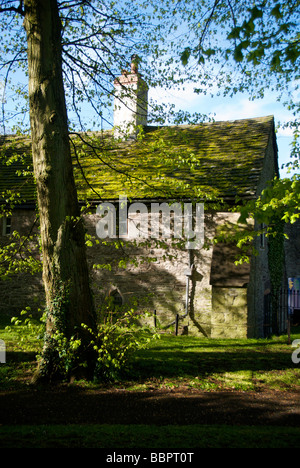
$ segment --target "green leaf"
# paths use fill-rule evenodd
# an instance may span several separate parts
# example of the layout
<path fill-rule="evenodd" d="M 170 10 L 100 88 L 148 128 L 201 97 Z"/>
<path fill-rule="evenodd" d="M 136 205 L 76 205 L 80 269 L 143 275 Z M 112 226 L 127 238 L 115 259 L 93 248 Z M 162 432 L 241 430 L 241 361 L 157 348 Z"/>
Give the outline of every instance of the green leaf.
<path fill-rule="evenodd" d="M 288 44 L 290 45 L 286 48 L 285 53 L 287 60 L 294 64 L 298 58 L 300 54 L 300 52 L 299 48 L 297 44 Z"/>
<path fill-rule="evenodd" d="M 282 14 L 280 10 L 281 5 L 280 4 L 279 2 L 271 11 L 270 13 L 273 17 L 274 15 L 276 19 L 278 19 L 282 18 Z"/>
<path fill-rule="evenodd" d="M 253 20 L 257 19 L 258 18 L 262 18 L 263 14 L 263 11 L 256 6 L 250 10 L 251 12 L 251 16 Z"/>
<path fill-rule="evenodd" d="M 210 48 L 208 49 L 203 51 L 203 53 L 209 57 L 216 54 L 216 53 L 215 49 Z"/>
<path fill-rule="evenodd" d="M 227 38 L 230 39 L 238 39 L 240 37 L 240 33 L 241 29 L 240 27 L 235 27 L 235 29 L 234 27 L 228 35 Z"/>
<path fill-rule="evenodd" d="M 244 56 L 241 49 L 242 49 L 241 45 L 240 45 L 236 47 L 234 51 L 234 58 L 236 62 L 242 62 L 244 57 Z"/>
<path fill-rule="evenodd" d="M 271 65 L 272 69 L 278 69 L 280 67 L 281 63 L 281 59 L 280 55 L 281 55 L 279 51 L 276 51 L 273 55 L 271 62 Z"/>
<path fill-rule="evenodd" d="M 184 51 L 182 52 L 181 57 L 181 61 L 184 66 L 186 66 L 189 60 L 191 54 L 191 50 L 190 47 L 186 47 Z"/>

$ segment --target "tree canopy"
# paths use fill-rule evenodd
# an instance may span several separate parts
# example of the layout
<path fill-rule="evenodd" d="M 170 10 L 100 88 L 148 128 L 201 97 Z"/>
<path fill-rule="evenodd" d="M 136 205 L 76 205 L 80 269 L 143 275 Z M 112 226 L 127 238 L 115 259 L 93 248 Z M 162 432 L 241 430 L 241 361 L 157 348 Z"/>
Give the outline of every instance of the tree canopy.
<path fill-rule="evenodd" d="M 180 88 L 186 83 L 193 83 L 195 93 L 207 93 L 217 88 L 221 96 L 233 96 L 239 92 L 247 92 L 254 99 L 263 97 L 266 89 L 273 89 L 291 112 L 291 119 L 284 124 L 293 130 L 295 138 L 291 154 L 293 169 L 299 168 L 299 102 L 295 101 L 295 91 L 299 91 L 299 1 L 263 0 L 248 2 L 244 0 L 169 0 L 129 1 L 115 2 L 111 0 L 2 0 L 0 8 L 1 19 L 0 76 L 2 95 L 2 132 L 31 132 L 34 173 L 37 184 L 43 249 L 44 274 L 51 312 L 50 328 L 56 324 L 57 307 L 68 314 L 80 304 L 74 287 L 72 291 L 72 305 L 68 303 L 72 283 L 76 284 L 76 272 L 81 268 L 85 277 L 81 284 L 87 284 L 83 245 L 84 237 L 73 180 L 68 134 L 75 130 L 86 131 L 111 126 L 110 111 L 113 101 L 113 82 L 123 68 L 127 68 L 133 55 L 138 55 L 145 79 L 150 87 Z M 252 216 L 267 224 L 275 236 L 278 223 L 274 221 L 275 212 L 281 222 L 294 222 L 299 216 L 299 176 L 297 172 L 290 180 L 272 181 L 259 199 L 243 208 L 241 219 Z M 194 122 L 206 117 L 198 113 L 191 115 L 174 112 L 172 104 L 165 109 L 159 103 L 151 102 L 149 121 L 163 123 L 166 116 L 176 122 Z M 6 194 L 11 202 L 16 202 L 12 194 Z M 59 183 L 55 181 L 54 173 L 60 176 Z M 73 317 L 63 324 L 75 322 Z M 74 330 L 67 330 L 69 339 Z"/>
<path fill-rule="evenodd" d="M 113 79 L 120 74 L 120 70 L 126 67 L 130 62 L 132 54 L 138 53 L 142 60 L 149 52 L 151 42 L 149 38 L 153 38 L 158 30 L 157 25 L 151 23 L 147 20 L 149 13 L 139 4 L 134 12 L 131 2 L 125 1 L 117 3 L 110 1 L 88 0 L 80 1 L 57 1 L 62 27 L 61 39 L 63 62 L 64 83 L 69 115 L 70 128 L 88 129 L 96 123 L 89 118 L 91 114 L 96 120 L 99 129 L 108 115 L 103 111 L 107 105 L 111 105 Z M 1 62 L 0 66 L 2 85 L 2 129 L 6 129 L 10 120 L 16 124 L 16 117 L 20 116 L 19 123 L 24 123 L 24 117 L 22 112 L 28 110 L 28 95 L 26 77 L 28 71 L 25 32 L 23 26 L 23 17 L 25 13 L 23 1 L 14 1 L 6 0 L 1 2 L 0 10 L 2 19 L 1 26 L 2 41 L 1 46 Z M 16 103 L 15 93 L 22 98 L 16 109 L 10 106 L 13 95 Z M 88 113 L 89 119 L 84 119 Z M 6 106 L 8 111 L 4 113 Z"/>
<path fill-rule="evenodd" d="M 160 86 L 172 88 L 191 82 L 195 84 L 194 93 L 216 93 L 226 96 L 233 96 L 239 92 L 246 92 L 253 99 L 260 99 L 267 90 L 273 89 L 291 112 L 290 122 L 281 123 L 291 127 L 297 136 L 299 132 L 298 125 L 299 103 L 295 98 L 299 85 L 299 0 L 289 2 L 282 0 L 263 0 L 251 2 L 232 0 L 218 0 L 184 1 L 165 0 L 136 1 L 134 11 L 131 2 L 126 0 L 119 2 L 94 0 L 70 1 L 59 0 L 58 4 L 62 26 L 62 44 L 64 83 L 71 129 L 86 129 L 107 127 L 113 125 L 107 108 L 112 106 L 113 80 L 129 63 L 133 54 L 139 54 L 142 72 L 151 88 Z M 1 5 L 1 49 L 0 78 L 2 85 L 2 132 L 7 128 L 15 128 L 8 122 L 24 122 L 24 114 L 20 112 L 27 107 L 27 85 L 26 81 L 27 65 L 25 33 L 22 22 L 23 0 L 2 0 Z M 150 120 L 162 121 L 164 114 L 160 102 L 152 103 Z M 298 146 L 295 139 L 293 154 L 298 159 Z M 179 112 L 178 119 L 191 118 Z M 17 108 L 12 108 L 12 96 L 14 104 L 18 103 Z M 17 96 L 26 98 L 18 101 Z M 172 111 L 171 103 L 167 111 Z"/>

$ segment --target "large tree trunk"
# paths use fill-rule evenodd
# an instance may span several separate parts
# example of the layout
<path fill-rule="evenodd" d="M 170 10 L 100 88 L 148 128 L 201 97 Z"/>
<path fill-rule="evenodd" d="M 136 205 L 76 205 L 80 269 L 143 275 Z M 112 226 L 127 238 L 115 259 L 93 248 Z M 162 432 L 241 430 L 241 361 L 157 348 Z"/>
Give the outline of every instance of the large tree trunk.
<path fill-rule="evenodd" d="M 56 0 L 25 0 L 25 19 L 24 24 L 27 34 L 29 81 L 29 95 L 33 162 L 40 220 L 43 267 L 43 279 L 46 293 L 47 319 L 47 337 L 53 337 L 56 332 L 63 333 L 67 340 L 76 335 L 84 340 L 85 334 L 80 330 L 82 322 L 95 331 L 95 318 L 85 251 L 84 226 L 81 219 L 73 173 L 69 139 L 66 106 L 62 75 L 61 32 L 61 24 Z M 53 341 L 45 339 L 45 360 L 43 368 L 45 375 L 53 373 L 54 361 L 58 357 L 48 359 L 51 354 L 47 348 L 53 346 Z"/>

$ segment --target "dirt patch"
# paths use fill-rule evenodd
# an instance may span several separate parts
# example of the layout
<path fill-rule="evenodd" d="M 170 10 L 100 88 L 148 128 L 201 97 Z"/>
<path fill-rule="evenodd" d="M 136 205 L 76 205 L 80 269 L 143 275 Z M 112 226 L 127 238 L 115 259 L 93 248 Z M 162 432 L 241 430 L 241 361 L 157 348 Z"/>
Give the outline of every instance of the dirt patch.
<path fill-rule="evenodd" d="M 0 392 L 0 423 L 5 425 L 38 424 L 145 424 L 163 425 L 176 424 L 181 425 L 204 424 L 253 425 L 300 426 L 300 392 L 212 392 L 173 390 L 159 390 L 136 392 L 112 389 L 90 390 L 69 386 L 64 387 L 44 388 L 31 387 L 27 390 Z"/>

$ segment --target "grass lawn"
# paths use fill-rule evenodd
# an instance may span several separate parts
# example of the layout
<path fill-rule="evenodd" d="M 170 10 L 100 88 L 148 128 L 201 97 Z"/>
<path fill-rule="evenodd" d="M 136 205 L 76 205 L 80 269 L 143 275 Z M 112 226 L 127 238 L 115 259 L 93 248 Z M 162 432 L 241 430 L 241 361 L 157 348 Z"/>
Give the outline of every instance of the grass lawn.
<path fill-rule="evenodd" d="M 193 389 L 206 392 L 227 391 L 255 392 L 276 391 L 278 396 L 282 392 L 298 392 L 300 388 L 300 364 L 292 362 L 293 341 L 300 338 L 300 330 L 292 327 L 291 344 L 286 336 L 257 340 L 217 340 L 203 339 L 187 336 L 161 335 L 160 339 L 153 341 L 148 349 L 138 351 L 127 373 L 118 381 L 112 384 L 110 388 L 121 388 L 131 392 L 159 389 L 169 390 L 176 389 L 189 390 Z M 203 448 L 300 448 L 300 429 L 295 427 L 213 425 L 157 426 L 133 424 L 131 425 L 86 425 L 24 426 L 0 425 L 0 446 L 4 448 L 48 448 L 53 447 L 60 448 L 164 448 L 168 449 Z M 0 324 L 0 337 L 6 344 L 7 358 L 5 363 L 0 363 L 0 392 L 20 391 L 28 386 L 29 379 L 35 368 L 35 355 L 38 351 L 37 328 L 32 325 L 13 326 L 9 332 L 6 328 L 7 324 L 3 318 Z M 100 384 L 92 383 L 78 382 L 74 384 L 87 389 L 96 388 Z"/>
<path fill-rule="evenodd" d="M 1 442 L 0 440 L 0 448 L 101 448 L 114 450 L 121 449 L 134 449 L 130 453 L 138 453 L 138 449 L 165 449 L 165 451 L 174 451 L 190 449 L 213 448 L 300 448 L 299 439 L 300 433 L 299 428 L 276 427 L 212 425 L 162 426 L 140 425 L 90 425 L 46 426 L 41 425 L 37 426 L 14 426 L 0 427 Z"/>
<path fill-rule="evenodd" d="M 146 389 L 153 386 L 173 388 L 184 385 L 188 387 L 206 391 L 229 390 L 287 390 L 300 389 L 300 365 L 292 362 L 291 356 L 294 349 L 291 344 L 300 334 L 293 334 L 289 345 L 287 336 L 276 337 L 260 340 L 228 340 L 200 339 L 195 337 L 185 336 L 163 335 L 147 349 L 138 352 L 132 365 L 131 376 L 135 377 L 130 388 L 135 389 Z"/>

